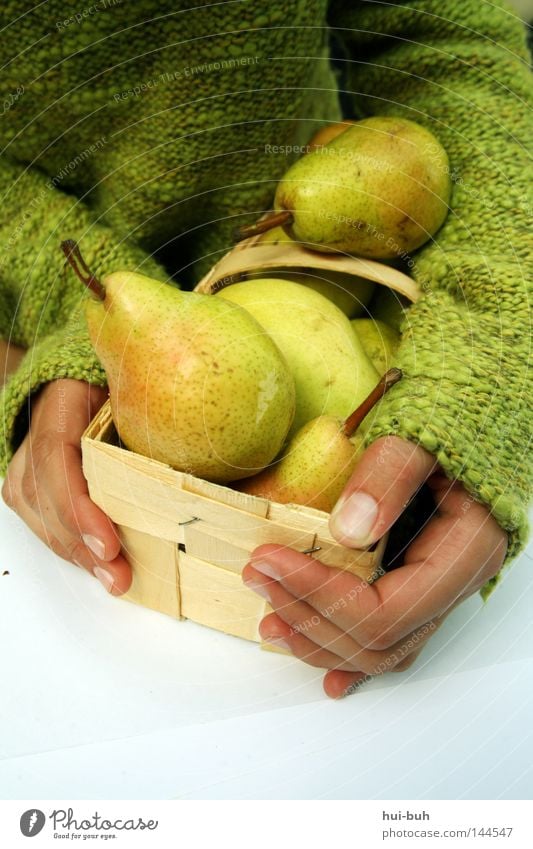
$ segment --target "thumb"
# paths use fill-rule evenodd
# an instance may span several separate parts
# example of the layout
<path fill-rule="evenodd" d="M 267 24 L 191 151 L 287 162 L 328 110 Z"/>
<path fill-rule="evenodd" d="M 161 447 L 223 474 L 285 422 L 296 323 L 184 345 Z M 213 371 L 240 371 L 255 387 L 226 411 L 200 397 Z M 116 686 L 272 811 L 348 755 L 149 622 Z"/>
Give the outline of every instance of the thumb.
<path fill-rule="evenodd" d="M 409 501 L 435 468 L 437 464 L 435 458 L 422 447 L 395 436 L 388 436 L 377 440 L 368 447 L 360 459 L 350 480 L 332 512 L 329 525 L 331 533 L 341 543 L 350 548 L 364 548 L 374 543 L 391 527 L 401 514 Z"/>

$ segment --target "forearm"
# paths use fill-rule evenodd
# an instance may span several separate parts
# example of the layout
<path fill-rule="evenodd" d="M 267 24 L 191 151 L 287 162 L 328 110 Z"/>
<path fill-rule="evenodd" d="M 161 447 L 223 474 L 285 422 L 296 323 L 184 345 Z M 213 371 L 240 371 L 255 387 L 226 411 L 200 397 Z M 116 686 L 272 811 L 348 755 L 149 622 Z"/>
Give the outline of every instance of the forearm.
<path fill-rule="evenodd" d="M 338 16 L 355 61 L 350 65 L 349 84 L 362 111 L 406 116 L 429 126 L 448 150 L 454 187 L 449 217 L 435 239 L 412 256 L 412 272 L 423 288 L 423 298 L 410 309 L 398 358 L 406 379 L 384 400 L 369 435 L 369 441 L 391 432 L 419 442 L 437 456 L 449 476 L 461 479 L 473 497 L 487 504 L 510 537 L 508 557 L 514 556 L 525 540 L 527 529 L 526 507 L 532 493 L 532 469 L 529 457 L 531 377 L 529 353 L 533 259 L 529 221 L 532 204 L 528 195 L 529 147 L 533 136 L 531 84 L 522 26 L 508 14 L 488 4 L 443 2 L 435 15 L 432 3 L 422 2 L 399 6 L 363 3 Z"/>
<path fill-rule="evenodd" d="M 86 259 L 97 276 L 122 268 L 137 270 L 162 280 L 167 279 L 164 270 L 134 243 L 123 240 L 108 227 L 94 218 L 88 207 L 77 199 L 60 192 L 41 175 L 2 159 L 0 163 L 0 178 L 4 187 L 4 203 L 0 210 L 0 237 L 3 247 L 0 268 L 0 328 L 3 338 L 29 351 L 2 391 L 0 401 L 3 429 L 0 447 L 0 470 L 4 471 L 27 427 L 30 397 L 45 383 L 60 378 L 74 378 L 102 385 L 105 377 L 88 337 L 82 306 L 87 293 L 66 267 L 59 243 L 67 237 L 81 241 Z"/>

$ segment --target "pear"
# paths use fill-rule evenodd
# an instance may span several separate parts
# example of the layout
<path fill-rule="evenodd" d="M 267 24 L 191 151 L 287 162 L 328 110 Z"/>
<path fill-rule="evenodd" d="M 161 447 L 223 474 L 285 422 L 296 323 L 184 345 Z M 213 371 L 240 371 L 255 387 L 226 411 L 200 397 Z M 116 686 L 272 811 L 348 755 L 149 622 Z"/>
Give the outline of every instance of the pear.
<path fill-rule="evenodd" d="M 233 303 L 207 295 L 182 291 L 138 273 L 126 271 L 115 272 L 98 281 L 88 270 L 75 243 L 67 240 L 61 247 L 81 280 L 90 288 L 94 296 L 86 301 L 86 317 L 91 340 L 107 375 L 113 418 L 121 439 L 128 449 L 214 482 L 226 482 L 250 475 L 265 467 L 281 450 L 294 415 L 295 399 L 294 380 L 279 349 L 250 313 Z"/>
<path fill-rule="evenodd" d="M 243 481 L 238 481 L 235 488 L 242 492 L 280 503 L 291 503 L 303 505 L 330 512 L 351 476 L 361 452 L 362 438 L 359 434 L 349 439 L 343 431 L 341 418 L 324 414 L 308 422 L 294 435 L 279 460 L 258 474 Z"/>
<path fill-rule="evenodd" d="M 349 120 L 345 121 L 331 123 L 317 130 L 310 140 L 307 146 L 309 150 L 305 152 L 312 152 L 313 150 L 320 149 L 327 145 L 347 129 L 355 123 L 354 121 Z"/>
<path fill-rule="evenodd" d="M 323 415 L 309 422 L 298 431 L 277 461 L 257 475 L 236 483 L 235 489 L 279 503 L 295 503 L 331 512 L 352 474 L 364 447 L 364 438 L 367 428 L 363 420 L 373 406 L 401 377 L 400 369 L 391 369 L 381 380 L 355 412 L 345 421 L 330 415 Z"/>
<path fill-rule="evenodd" d="M 353 331 L 348 319 L 333 303 L 314 290 L 288 280 L 272 278 L 249 280 L 233 284 L 220 290 L 214 297 L 230 301 L 248 310 L 272 338 L 283 354 L 294 378 L 296 390 L 296 411 L 290 435 L 316 416 L 328 413 L 343 418 L 365 397 L 376 382 L 378 374 Z"/>
<path fill-rule="evenodd" d="M 292 165 L 278 184 L 275 196 L 275 214 L 257 224 L 240 228 L 240 238 L 281 225 L 291 237 L 313 249 L 325 252 L 340 252 L 378 259 L 401 257 L 419 247 L 436 233 L 447 215 L 451 189 L 448 157 L 443 147 L 429 130 L 409 120 L 391 117 L 373 117 L 355 123 L 322 148 L 306 154 Z"/>
<path fill-rule="evenodd" d="M 383 374 L 391 367 L 392 359 L 401 339 L 400 334 L 393 328 L 381 321 L 367 318 L 358 318 L 351 321 L 353 328 L 378 373 Z"/>
<path fill-rule="evenodd" d="M 260 244 L 267 243 L 277 244 L 292 243 L 295 241 L 285 231 L 281 226 L 277 226 L 260 234 L 258 241 Z"/>

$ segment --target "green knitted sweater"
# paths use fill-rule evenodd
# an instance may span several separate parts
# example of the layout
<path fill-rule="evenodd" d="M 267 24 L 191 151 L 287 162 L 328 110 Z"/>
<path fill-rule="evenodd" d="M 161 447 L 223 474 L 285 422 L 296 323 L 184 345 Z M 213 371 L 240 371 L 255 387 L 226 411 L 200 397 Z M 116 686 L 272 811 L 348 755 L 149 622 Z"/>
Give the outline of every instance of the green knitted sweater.
<path fill-rule="evenodd" d="M 89 343 L 81 312 L 82 288 L 65 266 L 58 244 L 65 236 L 77 239 L 96 274 L 125 267 L 190 286 L 230 245 L 233 228 L 270 208 L 276 182 L 289 165 L 283 148 L 304 143 L 319 126 L 340 117 L 339 82 L 328 61 L 329 25 L 345 53 L 342 99 L 355 116 L 403 115 L 429 126 L 449 152 L 453 185 L 452 211 L 434 241 L 413 254 L 413 274 L 423 287 L 423 298 L 409 310 L 398 360 L 406 378 L 382 401 L 368 440 L 393 433 L 418 442 L 436 456 L 449 476 L 460 479 L 473 497 L 488 505 L 510 537 L 508 559 L 517 553 L 527 537 L 527 506 L 532 490 L 532 464 L 527 452 L 531 434 L 529 353 L 531 334 L 530 290 L 533 273 L 531 240 L 530 157 L 527 149 L 533 136 L 531 79 L 523 27 L 511 13 L 492 0 L 451 0 L 392 3 L 313 0 L 236 0 L 214 4 L 198 0 L 100 0 L 73 8 L 58 0 L 38 4 L 8 0 L 1 5 L 0 78 L 1 82 L 0 335 L 30 350 L 2 395 L 1 467 L 4 471 L 26 427 L 28 400 L 44 382 L 65 376 L 104 384 L 104 374 Z"/>

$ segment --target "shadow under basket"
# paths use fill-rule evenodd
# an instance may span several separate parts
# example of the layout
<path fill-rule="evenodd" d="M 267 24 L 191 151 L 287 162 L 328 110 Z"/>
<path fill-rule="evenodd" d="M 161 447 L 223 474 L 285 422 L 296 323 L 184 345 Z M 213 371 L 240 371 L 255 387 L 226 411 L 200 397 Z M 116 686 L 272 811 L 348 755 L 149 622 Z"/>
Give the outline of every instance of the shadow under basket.
<path fill-rule="evenodd" d="M 286 545 L 320 559 L 323 563 L 352 572 L 368 582 L 378 576 L 387 537 L 383 537 L 371 550 L 355 551 L 338 544 L 328 532 L 328 513 L 301 505 L 285 505 L 232 490 L 226 486 L 210 483 L 128 450 L 120 446 L 108 401 L 101 409 L 82 437 L 83 468 L 92 500 L 117 524 L 125 555 L 133 568 L 133 583 L 124 598 L 178 619 L 189 619 L 226 633 L 261 643 L 258 627 L 262 618 L 272 610 L 266 601 L 242 584 L 241 573 L 256 546 L 267 543 Z M 342 256 L 318 254 L 295 244 L 262 244 L 254 237 L 238 245 L 223 258 L 196 287 L 199 292 L 210 294 L 260 269 L 279 270 L 288 269 L 341 270 L 390 287 L 411 302 L 419 296 L 415 282 L 401 272 L 376 262 Z"/>

